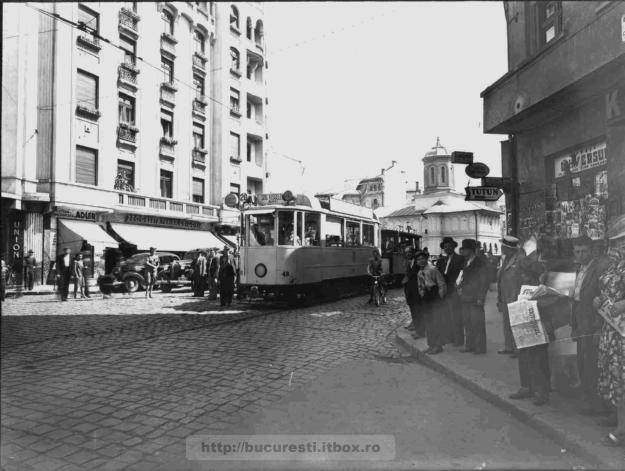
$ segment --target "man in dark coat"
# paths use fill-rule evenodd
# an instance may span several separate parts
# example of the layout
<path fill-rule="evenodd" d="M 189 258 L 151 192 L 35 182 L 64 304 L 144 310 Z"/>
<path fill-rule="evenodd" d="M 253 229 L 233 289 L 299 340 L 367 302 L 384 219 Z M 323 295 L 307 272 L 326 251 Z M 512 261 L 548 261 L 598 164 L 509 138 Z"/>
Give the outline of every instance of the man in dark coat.
<path fill-rule="evenodd" d="M 72 265 L 71 248 L 66 247 L 63 254 L 59 255 L 56 260 L 55 268 L 58 279 L 58 285 L 61 298 L 61 301 L 67 301 L 70 282 L 72 274 Z"/>
<path fill-rule="evenodd" d="M 461 254 L 465 260 L 463 268 L 456 281 L 458 293 L 461 301 L 465 334 L 465 346 L 462 352 L 472 352 L 476 354 L 486 354 L 486 337 L 484 303 L 489 284 L 487 263 L 484 257 L 477 256 L 477 242 L 473 239 L 466 239 L 462 241 Z"/>
<path fill-rule="evenodd" d="M 600 289 L 599 276 L 605 271 L 606 265 L 605 260 L 593 258 L 591 250 L 592 240 L 586 236 L 581 236 L 573 241 L 573 249 L 575 261 L 579 266 L 577 270 L 575 284 L 570 295 L 572 304 L 571 337 L 577 341 L 577 359 L 578 371 L 585 403 L 587 407 L 581 412 L 588 415 L 597 415 L 605 412 L 605 407 L 597 392 L 598 377 L 599 373 L 597 364 L 600 333 L 602 325 L 602 318 L 593 305 L 594 298 L 600 295 Z"/>
<path fill-rule="evenodd" d="M 208 271 L 207 260 L 204 252 L 200 251 L 197 256 L 193 263 L 193 273 L 192 275 L 193 279 L 193 283 L 194 297 L 203 297 L 206 286 L 206 279 Z"/>
<path fill-rule="evenodd" d="M 447 312 L 444 320 L 444 324 L 447 328 L 444 334 L 447 340 L 455 346 L 464 346 L 464 328 L 462 318 L 462 309 L 459 296 L 456 291 L 456 281 L 464 263 L 464 258 L 454 252 L 458 244 L 452 237 L 444 237 L 440 245 L 444 253 L 437 261 L 437 269 L 443 274 L 447 287 L 447 294 L 445 298 L 445 302 L 447 306 Z"/>
<path fill-rule="evenodd" d="M 501 246 L 502 254 L 504 255 L 502 265 L 497 274 L 497 282 L 498 294 L 497 305 L 498 309 L 503 316 L 504 349 L 497 352 L 500 354 L 509 354 L 513 355 L 517 353 L 515 344 L 510 325 L 509 314 L 507 304 L 517 301 L 521 286 L 523 283 L 523 274 L 521 268 L 522 261 L 525 259 L 525 255 L 519 246 L 519 239 L 508 235 L 501 239 Z"/>
<path fill-rule="evenodd" d="M 218 276 L 220 292 L 220 302 L 221 306 L 230 306 L 233 298 L 236 273 L 234 265 L 233 257 L 229 254 L 229 250 L 228 246 L 224 246 L 219 262 Z"/>
<path fill-rule="evenodd" d="M 32 291 L 34 286 L 36 265 L 37 265 L 33 250 L 29 250 L 26 257 L 24 257 L 24 282 L 26 290 Z"/>
<path fill-rule="evenodd" d="M 425 320 L 422 312 L 419 308 L 419 294 L 418 273 L 420 269 L 414 258 L 414 250 L 411 248 L 406 250 L 406 272 L 402 282 L 404 286 L 405 297 L 410 310 L 412 321 L 411 326 L 413 331 L 411 335 L 415 338 L 425 337 L 426 333 L 425 326 Z"/>

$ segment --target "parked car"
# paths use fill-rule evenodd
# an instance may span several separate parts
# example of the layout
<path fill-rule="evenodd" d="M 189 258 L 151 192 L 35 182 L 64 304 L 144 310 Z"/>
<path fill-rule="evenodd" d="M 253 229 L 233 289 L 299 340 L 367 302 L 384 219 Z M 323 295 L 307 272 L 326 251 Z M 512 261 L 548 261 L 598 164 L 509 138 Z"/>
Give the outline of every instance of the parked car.
<path fill-rule="evenodd" d="M 101 277 L 98 281 L 101 291 L 105 294 L 109 293 L 116 289 L 122 287 L 129 293 L 135 292 L 141 288 L 146 288 L 145 271 L 146 263 L 149 253 L 145 252 L 133 255 L 122 262 L 120 266 L 114 270 L 111 274 Z M 176 254 L 165 252 L 156 252 L 159 258 L 160 264 L 156 276 L 155 287 L 159 287 L 165 292 L 169 292 L 173 287 L 189 285 L 191 283 L 187 265 L 181 262 L 180 258 Z"/>

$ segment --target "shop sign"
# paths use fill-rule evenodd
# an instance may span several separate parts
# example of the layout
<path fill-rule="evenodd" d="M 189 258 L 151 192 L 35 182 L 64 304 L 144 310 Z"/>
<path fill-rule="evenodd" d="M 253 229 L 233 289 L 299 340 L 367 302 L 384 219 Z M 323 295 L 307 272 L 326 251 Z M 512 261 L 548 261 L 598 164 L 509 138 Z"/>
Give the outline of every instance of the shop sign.
<path fill-rule="evenodd" d="M 127 214 L 124 221 L 129 224 L 150 225 L 176 228 L 195 229 L 200 229 L 202 224 L 198 221 L 183 219 L 171 218 L 156 216 L 136 214 Z"/>
<path fill-rule="evenodd" d="M 261 194 L 257 195 L 257 199 L 258 205 L 262 206 L 267 205 L 285 205 L 286 203 L 283 198 L 283 194 L 279 193 L 269 193 L 265 194 Z M 312 207 L 310 200 L 307 196 L 302 194 L 295 195 L 295 205 Z"/>
<path fill-rule="evenodd" d="M 466 193 L 465 201 L 497 201 L 501 197 L 503 193 L 500 188 L 493 187 L 479 186 L 469 186 L 465 187 Z"/>
<path fill-rule="evenodd" d="M 465 173 L 472 178 L 481 178 L 485 177 L 490 173 L 490 169 L 486 164 L 479 162 L 469 164 L 465 169 Z"/>
<path fill-rule="evenodd" d="M 607 144 L 604 142 L 593 145 L 584 147 L 573 152 L 564 155 L 555 159 L 554 164 L 555 178 L 562 177 L 569 173 L 576 173 L 607 164 Z"/>
<path fill-rule="evenodd" d="M 451 155 L 451 163 L 462 164 L 469 164 L 473 163 L 474 156 L 472 152 L 458 151 L 453 151 Z"/>
<path fill-rule="evenodd" d="M 61 218 L 80 219 L 80 220 L 95 221 L 98 214 L 94 211 L 88 210 L 77 210 L 68 208 L 58 207 L 56 209 L 56 216 Z"/>

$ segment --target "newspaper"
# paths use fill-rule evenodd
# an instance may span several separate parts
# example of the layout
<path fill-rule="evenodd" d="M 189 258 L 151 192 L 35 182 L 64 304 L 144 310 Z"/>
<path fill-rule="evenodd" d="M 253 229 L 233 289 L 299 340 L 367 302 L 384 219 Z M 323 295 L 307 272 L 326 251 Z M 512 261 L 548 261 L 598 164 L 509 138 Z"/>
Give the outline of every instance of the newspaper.
<path fill-rule="evenodd" d="M 537 301 L 522 300 L 507 304 L 511 328 L 517 348 L 521 349 L 548 343 L 548 339 L 539 315 Z"/>
<path fill-rule="evenodd" d="M 533 298 L 534 293 L 538 288 L 538 286 L 526 285 L 522 285 L 520 289 L 520 292 L 517 298 L 518 301 L 523 300 L 529 300 Z"/>
<path fill-rule="evenodd" d="M 616 314 L 614 303 L 610 300 L 606 300 L 603 305 L 599 308 L 598 312 L 610 326 L 614 328 L 622 337 L 625 337 L 625 316 Z"/>

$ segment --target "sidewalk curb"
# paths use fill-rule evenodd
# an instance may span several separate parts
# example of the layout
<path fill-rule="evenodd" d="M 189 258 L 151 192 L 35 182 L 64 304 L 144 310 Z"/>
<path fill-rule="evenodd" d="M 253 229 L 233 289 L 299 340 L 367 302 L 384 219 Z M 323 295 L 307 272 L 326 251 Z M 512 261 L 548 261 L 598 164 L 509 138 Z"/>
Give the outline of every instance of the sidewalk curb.
<path fill-rule="evenodd" d="M 396 333 L 396 340 L 402 348 L 406 350 L 422 364 L 450 378 L 483 399 L 509 413 L 521 421 L 545 435 L 563 448 L 574 453 L 599 469 L 616 469 L 612 463 L 607 462 L 582 442 L 572 437 L 564 430 L 555 426 L 539 415 L 530 412 L 520 407 L 515 403 L 483 386 L 435 360 L 432 356 L 426 354 L 405 338 L 406 334 Z"/>

